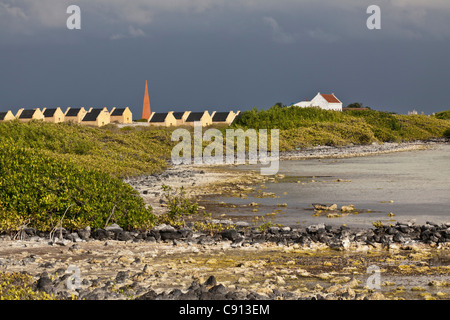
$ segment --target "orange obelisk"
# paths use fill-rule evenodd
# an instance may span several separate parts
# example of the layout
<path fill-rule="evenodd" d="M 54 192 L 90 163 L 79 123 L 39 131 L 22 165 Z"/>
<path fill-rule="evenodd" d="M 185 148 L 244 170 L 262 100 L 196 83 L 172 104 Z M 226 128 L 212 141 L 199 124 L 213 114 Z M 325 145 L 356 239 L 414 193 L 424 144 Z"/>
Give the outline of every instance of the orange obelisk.
<path fill-rule="evenodd" d="M 151 113 L 150 102 L 149 98 L 147 81 L 146 79 L 145 88 L 145 92 L 144 96 L 143 105 L 142 118 L 148 120 L 150 117 Z"/>

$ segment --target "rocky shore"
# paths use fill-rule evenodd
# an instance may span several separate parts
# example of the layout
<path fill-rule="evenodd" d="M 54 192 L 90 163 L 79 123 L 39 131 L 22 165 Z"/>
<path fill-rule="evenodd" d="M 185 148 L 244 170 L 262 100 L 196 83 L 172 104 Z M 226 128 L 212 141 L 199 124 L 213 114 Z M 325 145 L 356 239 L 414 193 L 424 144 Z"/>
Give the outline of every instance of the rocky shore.
<path fill-rule="evenodd" d="M 73 242 L 75 243 L 96 240 L 104 241 L 111 240 L 135 242 L 149 242 L 154 243 L 172 241 L 174 245 L 184 242 L 189 245 L 193 244 L 206 245 L 217 244 L 223 241 L 232 241 L 231 246 L 236 247 L 270 242 L 278 244 L 289 245 L 293 244 L 308 245 L 312 243 L 320 243 L 326 245 L 331 249 L 346 250 L 363 246 L 384 247 L 416 245 L 420 243 L 432 246 L 438 246 L 450 242 L 450 223 L 440 224 L 429 222 L 423 225 L 416 225 L 412 223 L 398 223 L 388 226 L 382 225 L 372 228 L 351 228 L 344 225 L 340 226 L 317 224 L 304 227 L 284 227 L 272 226 L 267 228 L 255 227 L 244 221 L 235 222 L 228 220 L 209 219 L 205 222 L 216 227 L 217 231 L 202 231 L 195 228 L 193 223 L 189 223 L 184 227 L 178 229 L 170 225 L 161 224 L 148 231 L 124 231 L 120 226 L 113 224 L 103 229 L 98 229 L 91 231 L 89 227 L 75 232 L 69 232 L 63 228 L 57 231 L 63 238 L 56 237 L 50 238 L 50 234 L 46 232 L 41 232 L 33 228 L 24 228 L 21 233 L 13 238 L 38 242 L 46 242 L 50 245 L 56 245 L 65 246 Z M 13 240 L 10 235 L 0 235 L 0 240 Z"/>
<path fill-rule="evenodd" d="M 140 195 L 144 199 L 145 203 L 151 206 L 155 214 L 161 214 L 166 211 L 164 186 L 170 186 L 173 190 L 183 188 L 186 197 L 196 199 L 199 197 L 208 196 L 244 189 L 248 185 L 264 181 L 267 178 L 251 171 L 245 172 L 240 172 L 227 170 L 229 166 L 207 166 L 207 167 L 196 165 L 178 165 L 167 169 L 164 173 L 128 178 L 123 180 L 132 186 Z"/>
<path fill-rule="evenodd" d="M 401 293 L 417 295 L 413 298 L 447 298 L 449 293 L 449 256 L 450 224 L 437 225 L 430 222 L 424 225 L 403 224 L 367 229 L 355 229 L 318 224 L 302 228 L 272 227 L 265 230 L 250 226 L 244 222 L 231 224 L 228 220 L 211 221 L 224 226 L 222 230 L 214 233 L 196 230 L 190 225 L 177 229 L 168 225 L 160 225 L 148 231 L 127 232 L 115 225 L 95 230 L 84 229 L 71 233 L 61 229 L 62 238 L 49 239 L 49 235 L 30 228 L 24 229 L 19 239 L 13 239 L 8 235 L 1 235 L 0 267 L 3 272 L 27 272 L 36 280 L 34 288 L 63 299 L 76 297 L 80 299 L 200 299 L 204 300 L 247 299 L 383 299 L 402 297 Z M 397 275 L 414 279 L 385 292 L 366 287 L 366 268 L 374 264 L 384 268 L 385 288 L 393 285 Z M 74 288 L 69 285 L 74 282 L 69 266 L 79 269 L 79 285 Z M 408 287 L 408 283 L 418 283 L 420 278 L 423 284 Z"/>
<path fill-rule="evenodd" d="M 340 147 L 324 146 L 320 146 L 304 149 L 285 152 L 280 153 L 280 160 L 308 159 L 311 158 L 344 158 L 360 156 L 366 156 L 389 153 L 429 149 L 438 144 L 445 143 L 449 143 L 448 139 L 432 139 L 427 141 L 420 141 L 397 143 L 391 142 L 386 142 L 381 144 L 375 143 L 368 145 L 349 145 Z"/>

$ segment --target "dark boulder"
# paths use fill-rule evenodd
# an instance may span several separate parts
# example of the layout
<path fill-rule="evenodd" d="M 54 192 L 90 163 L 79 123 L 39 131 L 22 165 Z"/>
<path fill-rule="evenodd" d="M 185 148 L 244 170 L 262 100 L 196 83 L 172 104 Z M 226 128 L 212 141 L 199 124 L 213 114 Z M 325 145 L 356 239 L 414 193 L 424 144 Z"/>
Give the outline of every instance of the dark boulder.
<path fill-rule="evenodd" d="M 239 234 L 235 229 L 230 229 L 223 231 L 221 234 L 223 238 L 229 240 L 234 241 L 239 238 L 240 235 Z"/>
<path fill-rule="evenodd" d="M 106 230 L 102 229 L 96 229 L 93 233 L 92 235 L 94 239 L 99 240 L 105 240 L 109 239 L 109 234 Z"/>
<path fill-rule="evenodd" d="M 42 291 L 48 294 L 52 293 L 53 289 L 53 283 L 46 272 L 42 274 L 38 280 L 36 286 L 37 290 Z"/>
<path fill-rule="evenodd" d="M 126 281 L 129 277 L 129 273 L 131 272 L 127 271 L 119 271 L 116 276 L 115 281 L 118 283 L 122 283 Z"/>
<path fill-rule="evenodd" d="M 211 276 L 205 281 L 204 285 L 207 286 L 215 286 L 217 285 L 217 281 L 215 277 L 213 275 Z"/>
<path fill-rule="evenodd" d="M 390 235 L 393 235 L 397 233 L 398 231 L 393 227 L 389 227 L 386 229 L 386 233 Z"/>
<path fill-rule="evenodd" d="M 401 233 L 398 233 L 394 235 L 393 240 L 394 241 L 400 243 L 406 242 L 405 241 L 405 239 Z"/>
<path fill-rule="evenodd" d="M 83 229 L 78 230 L 77 232 L 79 237 L 83 240 L 88 240 L 91 235 L 91 230 L 89 226 Z"/>
<path fill-rule="evenodd" d="M 219 284 L 214 286 L 207 292 L 213 293 L 211 294 L 216 294 L 225 295 L 228 291 L 226 287 L 221 284 Z"/>
<path fill-rule="evenodd" d="M 173 240 L 182 238 L 182 234 L 180 232 L 176 231 L 172 231 L 166 230 L 168 231 L 160 231 L 159 233 L 161 237 L 161 240 Z"/>
<path fill-rule="evenodd" d="M 116 233 L 116 239 L 120 241 L 125 241 L 132 240 L 133 238 L 130 234 L 129 232 L 123 231 L 118 231 L 120 232 Z"/>

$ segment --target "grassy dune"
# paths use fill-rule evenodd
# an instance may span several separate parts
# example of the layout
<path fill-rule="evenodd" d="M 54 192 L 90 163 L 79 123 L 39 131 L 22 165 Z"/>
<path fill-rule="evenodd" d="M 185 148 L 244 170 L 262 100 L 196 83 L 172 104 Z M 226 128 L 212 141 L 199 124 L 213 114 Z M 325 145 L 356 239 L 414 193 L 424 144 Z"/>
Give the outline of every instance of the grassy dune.
<path fill-rule="evenodd" d="M 371 110 L 365 111 L 351 111 L 341 112 L 329 111 L 316 108 L 306 108 L 294 107 L 282 108 L 275 106 L 267 110 L 259 111 L 255 109 L 243 112 L 240 118 L 232 125 L 236 128 L 242 128 L 267 129 L 276 128 L 280 129 L 280 150 L 287 150 L 318 145 L 340 146 L 350 144 L 369 144 L 375 142 L 396 142 L 420 140 L 444 137 L 446 131 L 450 130 L 450 121 L 423 115 L 400 115 Z"/>
<path fill-rule="evenodd" d="M 117 177 L 122 177 L 130 175 L 146 174 L 163 171 L 166 166 L 166 160 L 170 155 L 171 146 L 170 137 L 171 131 L 166 129 L 144 128 L 127 128 L 119 129 L 113 125 L 100 128 L 86 127 L 69 123 L 52 124 L 35 121 L 27 123 L 20 123 L 16 121 L 0 123 L 0 141 L 9 140 L 13 141 L 15 145 L 35 150 L 52 158 L 67 162 L 79 164 L 88 169 L 97 169 Z"/>

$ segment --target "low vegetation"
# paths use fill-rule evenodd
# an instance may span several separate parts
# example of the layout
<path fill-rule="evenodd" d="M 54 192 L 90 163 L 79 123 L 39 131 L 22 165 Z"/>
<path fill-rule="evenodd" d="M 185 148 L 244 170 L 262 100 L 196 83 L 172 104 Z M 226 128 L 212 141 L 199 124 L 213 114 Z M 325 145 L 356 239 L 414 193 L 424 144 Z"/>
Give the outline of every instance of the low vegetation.
<path fill-rule="evenodd" d="M 34 289 L 35 285 L 35 281 L 32 276 L 25 274 L 16 272 L 12 273 L 4 272 L 0 272 L 0 300 L 56 300 L 56 297 L 54 295 L 50 295 L 44 292 L 38 291 Z"/>
<path fill-rule="evenodd" d="M 74 163 L 60 160 L 47 155 L 34 149 L 19 146 L 11 140 L 2 140 L 0 144 L 1 151 L 0 156 L 0 227 L 4 230 L 17 230 L 24 226 L 33 227 L 43 231 L 50 231 L 61 221 L 63 227 L 72 230 L 89 226 L 93 228 L 103 228 L 108 220 L 129 229 L 150 227 L 154 219 L 151 210 L 147 209 L 140 195 L 121 180 L 99 170 L 89 169 Z"/>
<path fill-rule="evenodd" d="M 443 111 L 441 112 L 435 113 L 434 117 L 439 118 L 437 119 L 450 120 L 450 110 L 445 110 L 447 111 Z"/>
<path fill-rule="evenodd" d="M 269 129 L 274 128 L 280 129 L 280 150 L 285 151 L 294 149 L 319 145 L 339 146 L 351 144 L 369 144 L 375 142 L 396 142 L 420 140 L 443 137 L 446 130 L 450 129 L 450 122 L 430 116 L 420 115 L 400 115 L 372 110 L 351 110 L 344 112 L 339 112 L 324 110 L 317 108 L 285 107 L 275 106 L 267 110 L 260 110 L 254 109 L 242 113 L 232 126 L 239 128 Z"/>
<path fill-rule="evenodd" d="M 34 121 L 27 123 L 21 123 L 17 121 L 0 123 L 0 141 L 11 140 L 15 145 L 31 149 L 55 159 L 80 165 L 88 169 L 96 169 L 116 177 L 123 177 L 131 175 L 149 174 L 163 171 L 166 167 L 166 159 L 170 157 L 171 145 L 170 136 L 172 130 L 143 127 L 127 127 L 120 129 L 113 124 L 100 128 L 82 126 L 70 123 L 60 123 L 56 124 Z"/>
<path fill-rule="evenodd" d="M 185 226 L 185 218 L 187 218 L 198 213 L 198 203 L 187 198 L 184 189 L 182 188 L 173 189 L 173 188 L 169 186 L 163 185 L 164 196 L 166 205 L 168 209 L 166 213 L 158 217 L 158 223 L 164 223 L 176 226 Z"/>
<path fill-rule="evenodd" d="M 448 129 L 444 132 L 444 137 L 448 139 L 450 139 L 450 128 Z"/>
<path fill-rule="evenodd" d="M 54 124 L 38 122 L 21 123 L 14 121 L 0 124 L 0 231 L 16 231 L 25 227 L 33 227 L 43 231 L 50 231 L 61 222 L 64 228 L 71 230 L 88 226 L 92 228 L 103 228 L 107 222 L 116 223 L 127 229 L 144 229 L 153 225 L 155 221 L 151 208 L 147 208 L 138 193 L 120 179 L 126 175 L 149 174 L 164 170 L 170 150 L 170 132 L 166 130 L 119 129 L 115 126 L 108 126 L 104 128 L 90 128 L 68 123 Z"/>

